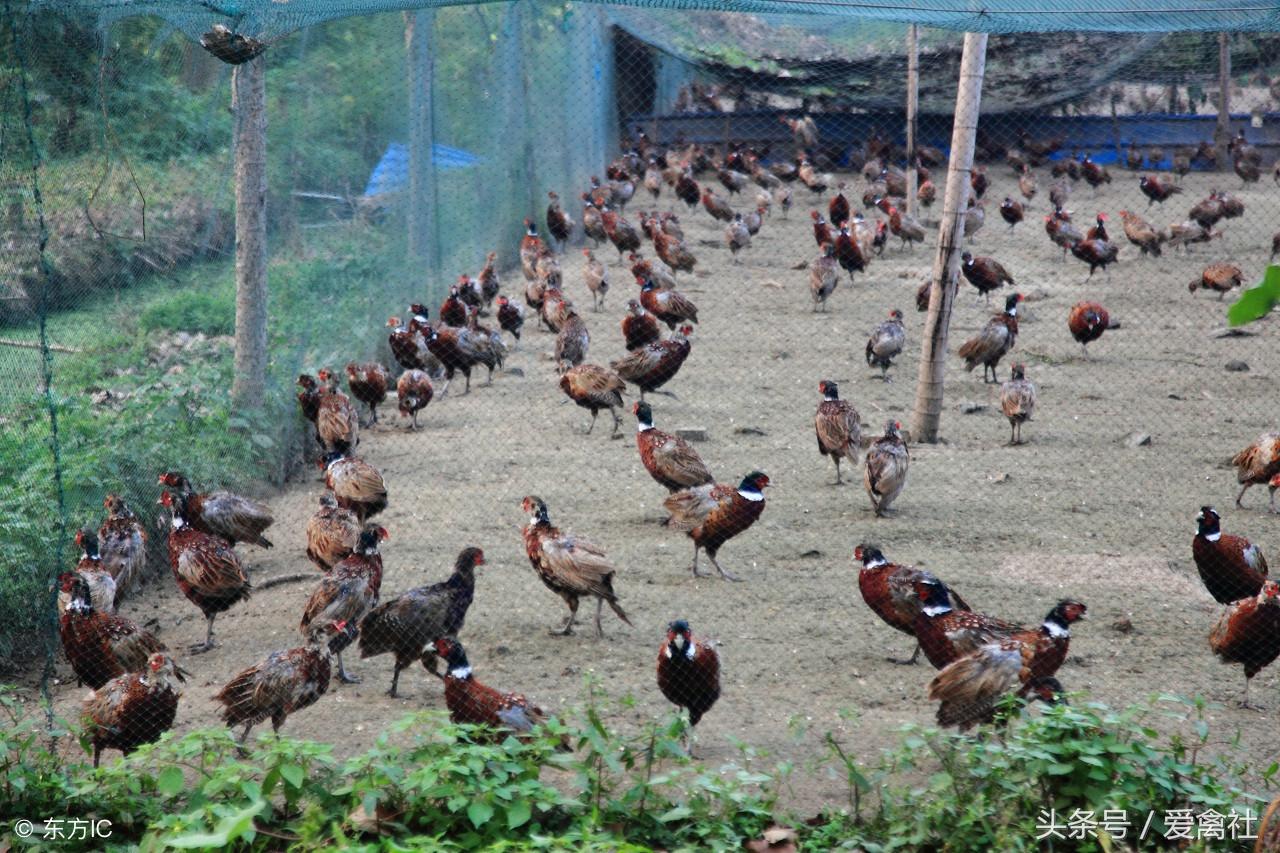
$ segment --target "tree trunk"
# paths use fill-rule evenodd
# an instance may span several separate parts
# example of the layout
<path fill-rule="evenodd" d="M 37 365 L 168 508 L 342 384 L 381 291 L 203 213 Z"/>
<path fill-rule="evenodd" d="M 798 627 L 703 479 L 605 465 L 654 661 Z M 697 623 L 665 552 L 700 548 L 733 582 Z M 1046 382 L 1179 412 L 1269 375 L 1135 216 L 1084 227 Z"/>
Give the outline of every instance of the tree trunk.
<path fill-rule="evenodd" d="M 909 24 L 906 43 L 907 61 L 906 140 L 907 166 L 907 179 L 906 183 L 907 195 L 905 207 L 909 215 L 918 218 L 917 185 L 918 175 L 916 162 L 918 97 L 919 81 L 918 48 L 918 24 Z"/>
<path fill-rule="evenodd" d="M 438 201 L 433 155 L 434 132 L 432 87 L 433 83 L 432 46 L 435 17 L 435 9 L 404 11 L 410 117 L 409 163 L 408 248 L 410 257 L 426 266 L 430 270 L 438 270 L 439 264 L 437 223 Z"/>
<path fill-rule="evenodd" d="M 970 182 L 984 73 L 987 33 L 966 33 L 964 43 L 943 208 L 939 229 L 939 240 L 932 273 L 932 283 L 911 431 L 914 440 L 932 443 L 937 441 L 942 407 L 949 322 L 955 296 L 963 235 L 962 223 L 971 188 Z"/>
<path fill-rule="evenodd" d="M 1217 122 L 1215 130 L 1215 141 L 1220 167 L 1229 170 L 1231 161 L 1228 145 L 1231 138 L 1230 117 L 1230 97 L 1231 63 L 1228 34 L 1224 32 L 1219 34 L 1219 85 L 1220 89 Z"/>
<path fill-rule="evenodd" d="M 266 161 L 265 55 L 235 67 L 232 77 L 234 128 L 236 217 L 236 271 L 235 374 L 232 389 L 233 403 L 239 407 L 252 409 L 260 407 L 264 399 L 267 344 Z"/>

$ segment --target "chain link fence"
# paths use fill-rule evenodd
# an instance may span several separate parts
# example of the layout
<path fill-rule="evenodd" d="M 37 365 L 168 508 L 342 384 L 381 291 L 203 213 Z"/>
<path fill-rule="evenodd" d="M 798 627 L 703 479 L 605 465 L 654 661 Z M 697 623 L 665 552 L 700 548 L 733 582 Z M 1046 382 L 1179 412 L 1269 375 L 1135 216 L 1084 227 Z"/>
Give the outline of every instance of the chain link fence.
<path fill-rule="evenodd" d="M 1237 699 L 1275 708 L 1278 600 L 1259 553 L 1274 549 L 1276 523 L 1266 504 L 1280 461 L 1276 440 L 1274 318 L 1229 329 L 1225 308 L 1262 278 L 1280 240 L 1274 34 L 1015 32 L 990 36 L 955 291 L 932 296 L 951 311 L 939 443 L 910 435 L 951 146 L 962 35 L 920 28 L 918 118 L 908 151 L 906 26 L 872 21 L 521 2 L 373 14 L 256 31 L 266 80 L 268 293 L 266 403 L 256 411 L 232 403 L 236 292 L 231 70 L 194 39 L 219 42 L 210 16 L 83 18 L 8 8 L 0 21 L 3 256 L 0 266 L 0 469 L 11 486 L 0 510 L 0 645 L 31 712 L 78 718 L 85 691 L 125 672 L 154 670 L 153 694 L 170 682 L 160 647 L 188 678 L 176 710 L 152 695 L 129 735 L 283 721 L 284 731 L 358 752 L 406 711 L 437 707 L 519 728 L 536 716 L 505 699 L 493 708 L 466 692 L 476 681 L 525 694 L 551 713 L 583 702 L 585 677 L 621 704 L 619 726 L 688 708 L 700 759 L 729 762 L 743 742 L 796 765 L 795 799 L 826 803 L 840 788 L 819 763 L 826 733 L 870 756 L 904 724 L 985 722 L 1001 696 L 1120 705 L 1166 691 L 1213 700 L 1216 728 L 1239 736 L 1262 769 L 1280 750 L 1278 737 Z M 254 677 L 286 691 L 254 706 Z M 102 639 L 112 610 L 129 641 Z M 97 716 L 122 715 L 98 690 Z"/>

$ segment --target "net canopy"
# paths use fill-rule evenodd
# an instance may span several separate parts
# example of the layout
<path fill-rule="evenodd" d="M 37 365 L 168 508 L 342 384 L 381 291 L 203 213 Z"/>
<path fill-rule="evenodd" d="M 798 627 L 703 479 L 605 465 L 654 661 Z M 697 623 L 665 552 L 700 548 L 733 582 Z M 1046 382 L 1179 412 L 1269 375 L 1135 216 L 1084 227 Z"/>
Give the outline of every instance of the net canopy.
<path fill-rule="evenodd" d="M 978 3 L 959 0 L 878 0 L 869 3 L 858 0 L 742 0 L 733 3 L 710 0 L 634 0 L 619 4 L 633 8 L 849 18 L 867 22 L 913 23 L 946 30 L 1006 33 L 1080 31 L 1131 33 L 1185 31 L 1280 31 L 1280 4 L 1245 0 L 1204 0 L 1184 8 L 1140 0 L 1101 0 L 1089 4 L 1075 0 L 987 0 Z M 177 0 L 133 2 L 129 0 L 37 0 L 31 5 L 35 11 L 58 10 L 109 21 L 136 15 L 159 15 L 194 36 L 205 31 L 216 21 L 256 38 L 269 40 L 327 20 L 397 10 L 476 5 L 455 0 L 369 0 L 362 2 L 281 2 L 257 0 Z"/>

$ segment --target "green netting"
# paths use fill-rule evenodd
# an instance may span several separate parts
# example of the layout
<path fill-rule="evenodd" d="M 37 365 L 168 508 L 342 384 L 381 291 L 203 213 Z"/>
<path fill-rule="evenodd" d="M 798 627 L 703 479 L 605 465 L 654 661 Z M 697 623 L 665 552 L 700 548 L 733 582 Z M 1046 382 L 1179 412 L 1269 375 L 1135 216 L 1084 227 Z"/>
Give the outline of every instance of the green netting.
<path fill-rule="evenodd" d="M 911 0 L 879 0 L 875 2 L 806 2 L 802 0 L 763 0 L 729 3 L 706 0 L 639 0 L 619 5 L 650 9 L 720 11 L 739 13 L 832 16 L 907 23 L 960 31 L 985 31 L 995 33 L 1083 31 L 1138 32 L 1201 31 L 1273 31 L 1280 28 L 1280 8 L 1276 4 L 1243 0 L 1208 0 L 1184 9 L 1137 0 L 1109 0 L 1097 3 L 1082 3 L 1072 0 L 991 0 L 980 4 L 939 0 L 922 4 Z M 73 11 L 77 14 L 108 19 L 139 15 L 159 15 L 197 36 L 214 20 L 235 24 L 238 31 L 269 40 L 325 20 L 399 10 L 475 4 L 452 2 L 336 2 L 297 4 L 258 2 L 115 2 L 61 0 L 34 3 L 32 8 Z"/>
<path fill-rule="evenodd" d="M 151 580 L 124 611 L 159 626 L 174 649 L 204 630 L 170 577 L 156 473 L 178 467 L 198 485 L 266 494 L 278 512 L 273 552 L 250 550 L 253 570 L 276 581 L 305 570 L 301 537 L 317 496 L 315 440 L 294 399 L 297 374 L 374 358 L 394 368 L 384 322 L 421 301 L 435 314 L 450 285 L 496 253 L 504 295 L 524 303 L 519 247 L 526 216 L 543 230 L 549 190 L 579 224 L 591 178 L 646 143 L 676 164 L 706 155 L 697 180 L 725 196 L 716 167 L 730 143 L 752 145 L 772 167 L 795 160 L 795 137 L 780 119 L 809 114 L 821 135 L 808 153 L 833 180 L 817 193 L 794 183 L 789 215 L 776 194 L 756 251 L 729 262 L 721 222 L 642 186 L 642 158 L 627 219 L 654 210 L 679 212 L 702 267 L 679 282 L 704 308 L 690 387 L 661 402 L 665 428 L 687 427 L 725 482 L 756 465 L 783 470 L 767 516 L 735 554 L 754 576 L 731 594 L 697 587 L 697 603 L 754 666 L 733 669 L 740 698 L 778 671 L 774 700 L 801 669 L 816 717 L 831 725 L 853 689 L 873 738 L 932 711 L 898 670 L 875 669 L 894 636 L 860 618 L 848 547 L 865 535 L 893 539 L 893 557 L 962 570 L 961 584 L 1026 622 L 1043 616 L 1043 603 L 1084 586 L 1104 625 L 1068 668 L 1072 687 L 1087 683 L 1116 705 L 1145 690 L 1170 657 L 1187 658 L 1187 690 L 1234 700 L 1237 684 L 1203 647 L 1209 613 L 1185 548 L 1195 508 L 1207 500 L 1227 507 L 1236 487 L 1223 458 L 1274 425 L 1275 330 L 1215 338 L 1222 306 L 1187 285 L 1210 260 L 1238 263 L 1247 286 L 1267 267 L 1278 211 L 1270 170 L 1280 146 L 1280 4 L 1210 3 L 1174 10 L 1140 2 L 838 3 L 295 3 L 38 3 L 0 8 L 0 484 L 0 648 L 23 687 L 50 687 L 50 709 L 69 716 L 80 698 L 55 643 L 51 582 L 74 562 L 73 530 L 102 521 L 104 494 L 121 492 L 147 522 Z M 656 529 L 662 496 L 640 471 L 632 443 L 578 435 L 587 415 L 560 402 L 553 344 L 530 310 L 524 337 L 491 389 L 431 404 L 423 432 L 407 433 L 389 400 L 362 450 L 394 474 L 392 592 L 436 577 L 463 544 L 482 543 L 500 564 L 477 603 L 478 662 L 505 659 L 512 686 L 571 702 L 583 659 L 600 666 L 613 699 L 639 694 L 650 712 L 654 622 L 696 598 L 684 581 L 687 540 Z M 920 143 L 947 155 L 963 29 L 990 31 L 977 160 L 992 182 L 976 250 L 1006 259 L 1029 299 L 1019 351 L 1044 393 L 1043 418 L 1025 426 L 1036 447 L 1008 451 L 997 397 L 953 358 L 946 445 L 922 450 L 897 519 L 873 519 L 858 487 L 826 489 L 829 461 L 812 453 L 815 380 L 834 374 L 862 407 L 867 432 L 908 413 L 921 322 L 912 302 L 930 267 L 944 168 L 935 164 L 936 205 L 921 209 L 929 248 L 890 246 L 815 319 L 809 302 L 810 212 L 827 212 L 835 184 L 873 222 L 877 154 L 904 168 L 905 23 L 921 23 Z M 230 403 L 235 300 L 231 69 L 198 45 L 217 23 L 266 44 L 269 354 L 265 406 L 249 412 Z M 598 652 L 543 645 L 557 600 L 524 571 L 519 497 L 544 490 L 567 527 L 617 541 L 627 591 L 649 622 Z M 1040 220 L 1059 180 L 1082 230 L 1098 212 L 1138 211 L 1166 230 L 1210 191 L 1228 189 L 1246 200 L 1249 213 L 1207 244 L 1152 260 L 1127 242 L 1112 284 L 1081 283 L 1087 269 L 1047 240 Z M 205 694 L 274 645 L 291 646 L 311 575 L 270 589 L 227 619 L 225 656 L 207 657 L 182 727 L 217 724 Z M 1232 133 L 1243 132 L 1260 153 L 1262 180 L 1243 186 L 1218 148 L 1219 32 L 1231 32 Z M 589 314 L 593 363 L 621 356 L 619 321 L 634 284 L 611 244 L 594 247 L 612 277 L 605 311 Z M 895 307 L 909 313 L 909 344 L 893 384 L 862 375 L 867 334 Z M 1063 321 L 1071 303 L 1101 297 L 1124 322 L 1083 360 Z M 738 713 L 748 736 L 787 758 L 815 758 L 813 732 L 790 741 L 780 701 L 769 716 Z M 1181 195 L 1149 210 L 1127 157 L 1167 177 L 1186 159 Z M 1038 177 L 1040 193 L 1012 233 L 998 216 L 1002 197 L 1023 198 L 1011 163 L 1021 157 Z M 582 312 L 589 301 L 579 251 L 593 245 L 576 227 L 561 263 Z M 985 322 L 988 309 L 965 284 L 951 349 Z M 1108 166 L 1112 181 L 1095 189 L 1057 173 L 1082 154 Z M 776 650 L 808 630 L 825 651 L 779 663 Z M 1275 752 L 1274 734 L 1229 711 L 1259 755 Z M 798 798 L 825 806 L 831 794 L 816 771 L 797 781 Z M 361 744 L 401 706 L 368 701 Z M 1260 526 L 1261 485 L 1230 524 Z M 765 203 L 752 183 L 730 203 L 746 214 Z M 334 718 L 318 717 L 300 733 L 332 739 Z M 405 678 L 437 698 L 416 666 Z M 383 660 L 356 665 L 383 679 Z M 1139 663 L 1110 654 L 1113 639 Z"/>

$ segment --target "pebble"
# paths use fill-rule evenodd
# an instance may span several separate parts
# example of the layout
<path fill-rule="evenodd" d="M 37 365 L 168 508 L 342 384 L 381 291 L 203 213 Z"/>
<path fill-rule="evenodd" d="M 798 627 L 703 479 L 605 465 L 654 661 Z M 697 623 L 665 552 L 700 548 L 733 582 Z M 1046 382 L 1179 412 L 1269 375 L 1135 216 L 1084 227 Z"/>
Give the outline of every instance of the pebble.
<path fill-rule="evenodd" d="M 972 414 L 984 411 L 989 407 L 984 403 L 969 401 L 965 401 L 960 404 L 960 410 L 962 414 Z"/>
<path fill-rule="evenodd" d="M 1233 360 L 1226 363 L 1225 370 L 1229 372 L 1248 372 L 1250 369 L 1249 365 L 1245 362 L 1240 360 Z"/>
<path fill-rule="evenodd" d="M 1152 436 L 1146 433 L 1136 431 L 1124 437 L 1123 442 L 1126 446 L 1133 448 L 1152 445 Z"/>

